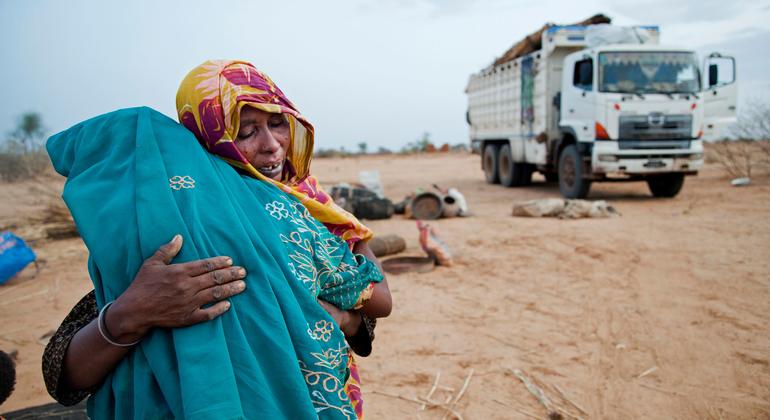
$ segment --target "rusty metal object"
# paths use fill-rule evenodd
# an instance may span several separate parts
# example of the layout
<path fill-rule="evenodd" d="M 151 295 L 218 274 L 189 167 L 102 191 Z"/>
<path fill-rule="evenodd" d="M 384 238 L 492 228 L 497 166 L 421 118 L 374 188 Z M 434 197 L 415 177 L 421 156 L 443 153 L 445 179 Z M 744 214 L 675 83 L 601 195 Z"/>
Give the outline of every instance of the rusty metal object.
<path fill-rule="evenodd" d="M 410 206 L 411 208 L 411 217 L 420 220 L 434 220 L 440 218 L 443 212 L 443 202 L 442 197 L 437 194 L 430 192 L 423 192 L 415 197 L 412 201 Z"/>
<path fill-rule="evenodd" d="M 406 244 L 405 239 L 397 235 L 386 235 L 382 236 L 377 236 L 371 239 L 368 244 L 375 256 L 379 257 L 398 253 L 402 251 L 406 248 Z"/>
<path fill-rule="evenodd" d="M 395 257 L 382 261 L 383 269 L 390 274 L 399 274 L 411 272 L 414 273 L 422 273 L 432 271 L 435 266 L 435 260 L 428 257 L 414 257 L 407 256 L 403 257 Z"/>

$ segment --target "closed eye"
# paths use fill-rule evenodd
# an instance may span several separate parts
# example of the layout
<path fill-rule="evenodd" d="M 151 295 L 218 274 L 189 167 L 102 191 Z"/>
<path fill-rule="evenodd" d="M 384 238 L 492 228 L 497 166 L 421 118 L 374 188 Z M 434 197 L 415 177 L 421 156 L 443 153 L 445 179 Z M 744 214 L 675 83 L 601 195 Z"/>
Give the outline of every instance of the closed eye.
<path fill-rule="evenodd" d="M 282 115 L 277 115 L 279 116 L 271 117 L 270 122 L 270 127 L 273 128 L 280 127 L 284 125 L 288 122 L 286 118 Z"/>
<path fill-rule="evenodd" d="M 252 127 L 252 129 L 247 131 L 240 131 L 237 137 L 238 140 L 241 140 L 246 139 L 253 136 L 253 135 L 257 133 L 257 129 L 256 127 Z"/>

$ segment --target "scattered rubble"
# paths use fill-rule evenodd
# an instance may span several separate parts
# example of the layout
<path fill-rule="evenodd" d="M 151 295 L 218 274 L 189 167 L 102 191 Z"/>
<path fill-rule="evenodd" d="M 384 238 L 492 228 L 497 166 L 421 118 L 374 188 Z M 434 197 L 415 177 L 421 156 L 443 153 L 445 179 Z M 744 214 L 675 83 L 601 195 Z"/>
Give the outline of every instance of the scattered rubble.
<path fill-rule="evenodd" d="M 621 215 L 614 207 L 603 200 L 593 201 L 572 199 L 550 198 L 514 203 L 512 215 L 518 217 L 554 217 L 562 219 L 595 218 L 609 218 L 618 217 Z"/>

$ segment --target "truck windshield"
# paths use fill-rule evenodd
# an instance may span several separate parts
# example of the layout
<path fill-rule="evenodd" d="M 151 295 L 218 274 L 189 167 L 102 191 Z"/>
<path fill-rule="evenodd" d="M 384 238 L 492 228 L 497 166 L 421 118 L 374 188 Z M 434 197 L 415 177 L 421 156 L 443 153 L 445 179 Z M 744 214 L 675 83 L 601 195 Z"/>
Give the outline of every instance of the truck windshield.
<path fill-rule="evenodd" d="M 600 92 L 637 93 L 697 93 L 700 89 L 700 74 L 695 54 L 690 52 L 605 52 L 599 54 L 599 88 Z"/>

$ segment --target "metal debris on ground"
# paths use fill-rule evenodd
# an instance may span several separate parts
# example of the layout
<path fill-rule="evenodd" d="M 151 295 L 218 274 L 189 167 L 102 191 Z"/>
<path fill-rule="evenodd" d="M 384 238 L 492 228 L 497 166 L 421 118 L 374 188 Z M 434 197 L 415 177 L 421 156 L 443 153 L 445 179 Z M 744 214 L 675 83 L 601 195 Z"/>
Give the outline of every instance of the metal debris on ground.
<path fill-rule="evenodd" d="M 406 247 L 405 239 L 399 236 L 391 234 L 391 235 L 376 236 L 369 241 L 368 244 L 375 256 L 378 257 L 395 254 L 403 251 Z"/>
<path fill-rule="evenodd" d="M 405 217 L 420 220 L 435 220 L 440 218 L 461 217 L 466 217 L 471 215 L 467 202 L 463 194 L 457 188 L 452 188 L 444 189 L 433 183 L 433 186 L 437 192 L 423 190 L 419 188 L 399 202 L 394 205 L 394 212 L 397 214 L 404 214 Z"/>
<path fill-rule="evenodd" d="M 331 195 L 336 204 L 361 219 L 377 220 L 390 218 L 394 212 L 394 207 L 392 201 L 386 198 L 379 197 L 377 192 L 360 185 L 340 183 L 333 186 L 331 190 Z"/>

